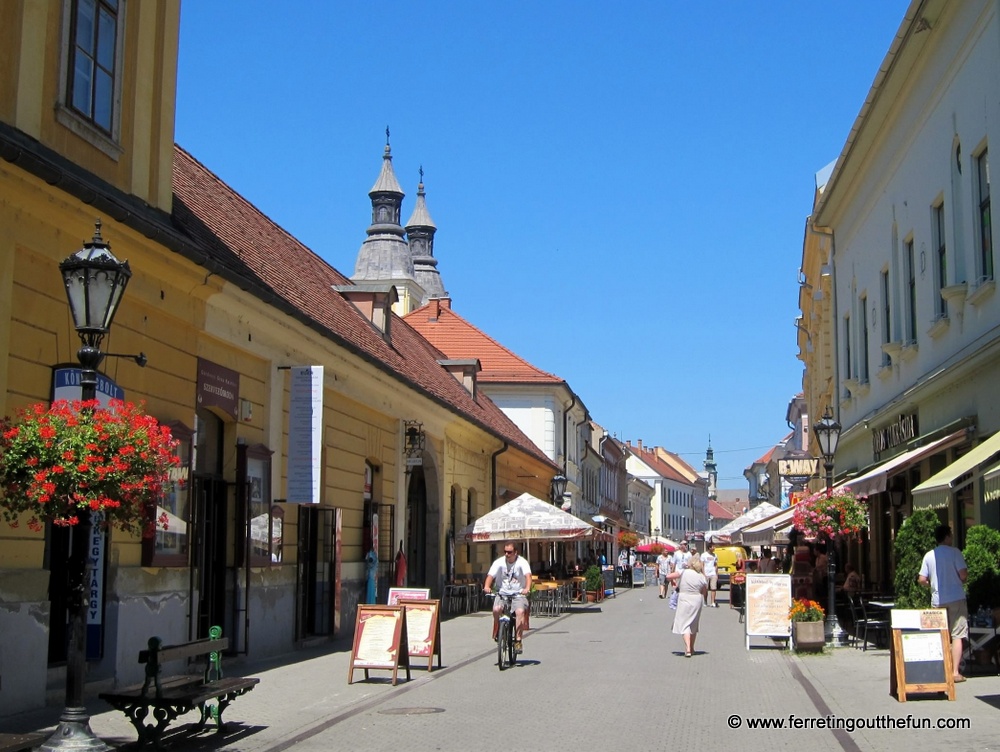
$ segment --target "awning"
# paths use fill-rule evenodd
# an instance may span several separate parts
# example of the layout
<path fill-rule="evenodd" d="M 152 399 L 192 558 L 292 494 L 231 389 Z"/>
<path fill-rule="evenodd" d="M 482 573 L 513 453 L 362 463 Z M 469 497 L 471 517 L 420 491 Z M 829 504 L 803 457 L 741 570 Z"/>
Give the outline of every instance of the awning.
<path fill-rule="evenodd" d="M 960 487 L 957 481 L 994 457 L 1000 450 L 1000 431 L 972 449 L 939 472 L 914 488 L 912 492 L 914 508 L 934 508 L 948 506 L 952 491 Z"/>
<path fill-rule="evenodd" d="M 990 502 L 997 501 L 1000 497 L 1000 464 L 988 470 L 983 474 L 984 486 L 984 502 Z"/>
<path fill-rule="evenodd" d="M 794 506 L 790 506 L 773 515 L 742 529 L 738 534 L 742 543 L 746 545 L 769 545 L 776 542 L 787 543 L 787 537 L 783 531 L 791 527 L 793 520 Z"/>
<path fill-rule="evenodd" d="M 886 491 L 888 477 L 895 474 L 895 472 L 915 463 L 936 452 L 947 448 L 962 441 L 966 434 L 966 430 L 962 429 L 954 433 L 898 455 L 859 476 L 844 482 L 834 488 L 834 493 L 842 492 L 845 488 L 850 488 L 856 496 L 865 497 Z"/>

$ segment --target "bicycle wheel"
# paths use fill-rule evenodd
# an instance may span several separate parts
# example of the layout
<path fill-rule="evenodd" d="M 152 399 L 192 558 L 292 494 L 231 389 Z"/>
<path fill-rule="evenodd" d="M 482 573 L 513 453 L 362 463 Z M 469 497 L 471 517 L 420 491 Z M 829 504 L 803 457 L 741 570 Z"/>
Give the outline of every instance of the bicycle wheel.
<path fill-rule="evenodd" d="M 504 670 L 507 666 L 509 655 L 508 643 L 510 640 L 511 627 L 509 622 L 501 619 L 498 629 L 497 651 L 498 657 L 498 667 L 500 671 Z"/>
<path fill-rule="evenodd" d="M 516 630 L 513 622 L 510 624 L 508 646 L 509 666 L 515 666 L 517 662 L 516 643 Z"/>

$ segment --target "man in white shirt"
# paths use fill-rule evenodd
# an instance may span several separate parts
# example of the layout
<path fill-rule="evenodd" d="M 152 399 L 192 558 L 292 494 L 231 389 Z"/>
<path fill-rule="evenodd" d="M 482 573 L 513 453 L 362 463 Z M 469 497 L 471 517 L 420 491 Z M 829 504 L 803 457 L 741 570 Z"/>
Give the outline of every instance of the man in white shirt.
<path fill-rule="evenodd" d="M 937 608 L 942 608 L 947 610 L 952 642 L 953 670 L 954 682 L 965 682 L 965 677 L 958 673 L 963 652 L 963 639 L 968 638 L 968 610 L 964 587 L 968 574 L 966 563 L 960 550 L 952 546 L 952 531 L 949 525 L 939 525 L 935 530 L 936 547 L 924 555 L 917 582 L 922 586 L 931 588 L 931 606 Z"/>
<path fill-rule="evenodd" d="M 498 591 L 502 595 L 514 595 L 512 607 L 516 616 L 516 636 L 515 647 L 517 653 L 521 653 L 525 617 L 528 607 L 527 597 L 530 593 L 532 574 L 530 566 L 526 559 L 518 555 L 517 549 L 513 543 L 509 542 L 504 545 L 504 555 L 494 561 L 484 582 L 484 591 L 489 593 L 495 580 L 499 585 Z M 496 641 L 500 614 L 503 608 L 503 604 L 500 598 L 495 598 L 493 610 L 494 621 L 493 636 Z"/>
<path fill-rule="evenodd" d="M 691 554 L 688 549 L 688 544 L 686 540 L 682 540 L 679 544 L 678 550 L 674 552 L 671 558 L 671 573 L 676 572 L 680 572 L 688 567 L 691 558 Z M 674 582 L 674 587 L 679 587 L 679 580 Z"/>
<path fill-rule="evenodd" d="M 714 543 L 709 541 L 705 552 L 701 554 L 701 560 L 703 564 L 703 573 L 708 583 L 707 597 L 705 605 L 717 609 L 716 596 L 718 585 L 717 556 L 714 552 Z"/>
<path fill-rule="evenodd" d="M 668 591 L 668 584 L 667 575 L 672 571 L 672 557 L 663 550 L 656 559 L 657 574 L 657 578 L 659 585 L 659 599 L 665 599 Z"/>

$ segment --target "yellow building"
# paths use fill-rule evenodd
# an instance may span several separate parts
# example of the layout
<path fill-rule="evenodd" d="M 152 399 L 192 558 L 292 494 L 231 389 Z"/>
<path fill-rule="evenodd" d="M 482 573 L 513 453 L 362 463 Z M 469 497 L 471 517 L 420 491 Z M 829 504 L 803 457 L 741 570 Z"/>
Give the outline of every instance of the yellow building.
<path fill-rule="evenodd" d="M 476 364 L 450 362 L 390 310 L 398 295 L 392 284 L 354 284 L 262 214 L 172 141 L 179 2 L 56 3 L 8 0 L 0 30 L 0 385 L 4 412 L 74 392 L 77 341 L 57 266 L 101 225 L 100 232 L 118 259 L 127 259 L 134 273 L 103 349 L 148 357 L 145 369 L 126 356 L 105 359 L 100 390 L 145 403 L 148 412 L 173 426 L 183 464 L 161 505 L 171 521 L 150 540 L 106 533 L 90 627 L 90 680 L 128 684 L 142 675 L 134 656 L 153 633 L 170 642 L 203 636 L 214 623 L 222 626 L 235 652 L 257 657 L 284 654 L 306 641 L 349 631 L 366 586 L 365 554 L 377 550 L 379 598 L 394 579 L 397 553 L 407 557 L 407 584 L 439 592 L 451 576 L 484 572 L 490 550 L 455 545 L 450 533 L 496 505 L 497 485 L 547 498 L 551 478 L 560 470 L 475 386 Z M 1 525 L 0 534 L 1 715 L 44 705 L 49 680 L 61 687 L 58 668 L 65 658 L 65 560 L 72 536 L 52 529 L 42 533 Z M 314 384 L 318 422 L 298 420 L 298 386 Z M 311 487 L 297 468 L 303 455 L 318 473 Z M 318 438 L 318 453 L 299 450 L 299 437 Z"/>

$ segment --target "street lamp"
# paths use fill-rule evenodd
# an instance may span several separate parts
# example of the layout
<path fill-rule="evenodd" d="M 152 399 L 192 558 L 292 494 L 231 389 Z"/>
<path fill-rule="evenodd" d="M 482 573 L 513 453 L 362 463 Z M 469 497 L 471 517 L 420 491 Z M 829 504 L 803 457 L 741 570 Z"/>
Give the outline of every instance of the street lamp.
<path fill-rule="evenodd" d="M 625 565 L 623 574 L 623 578 L 627 578 L 627 582 L 634 588 L 634 582 L 631 575 L 631 566 L 632 562 L 631 551 L 631 546 L 626 546 L 626 552 Z M 629 530 L 632 528 L 633 511 L 630 506 L 622 510 Z"/>
<path fill-rule="evenodd" d="M 561 474 L 556 474 L 551 481 L 551 496 L 553 503 L 561 503 L 567 486 L 567 478 Z"/>
<path fill-rule="evenodd" d="M 815 424 L 813 428 L 823 456 L 827 497 L 832 496 L 834 463 L 834 459 L 842 426 L 833 417 L 831 407 L 827 406 L 822 419 Z M 841 642 L 842 635 L 835 612 L 836 544 L 835 540 L 832 536 L 828 543 L 827 557 L 828 561 L 828 608 L 825 625 L 825 635 L 827 644 L 833 646 Z"/>
<path fill-rule="evenodd" d="M 77 354 L 81 367 L 81 397 L 84 402 L 96 399 L 97 369 L 105 356 L 100 347 L 103 338 L 110 328 L 131 273 L 128 263 L 115 258 L 101 236 L 101 223 L 97 220 L 93 240 L 59 264 L 76 330 L 83 344 Z M 65 706 L 56 731 L 40 749 L 44 752 L 63 750 L 104 752 L 112 749 L 93 734 L 83 700 L 86 670 L 86 617 L 89 601 L 85 585 L 89 580 L 90 557 L 86 553 L 91 537 L 92 520 L 90 509 L 80 508 L 77 513 L 79 522 L 74 531 L 74 539 L 70 556 L 66 563 L 69 586 L 68 598 L 69 642 L 67 656 Z"/>

